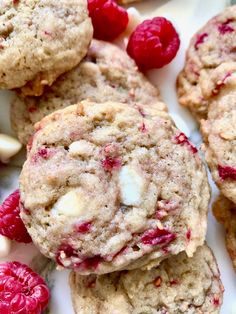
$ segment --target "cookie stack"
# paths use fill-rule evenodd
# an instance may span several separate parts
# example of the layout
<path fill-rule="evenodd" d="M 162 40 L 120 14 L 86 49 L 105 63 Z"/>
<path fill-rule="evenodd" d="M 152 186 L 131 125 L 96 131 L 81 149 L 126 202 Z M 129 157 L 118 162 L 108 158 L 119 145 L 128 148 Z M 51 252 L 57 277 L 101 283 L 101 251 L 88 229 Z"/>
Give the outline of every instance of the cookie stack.
<path fill-rule="evenodd" d="M 209 248 L 204 244 L 207 221 L 207 212 L 210 195 L 206 171 L 197 150 L 184 134 L 176 128 L 167 111 L 166 105 L 160 100 L 158 90 L 147 81 L 127 54 L 114 45 L 92 39 L 92 27 L 87 13 L 85 1 L 17 1 L 12 11 L 14 18 L 8 16 L 10 3 L 6 2 L 6 7 L 1 8 L 7 35 L 2 44 L 7 54 L 0 54 L 2 62 L 0 88 L 18 89 L 12 108 L 12 124 L 20 141 L 27 146 L 27 158 L 20 177 L 21 217 L 35 244 L 43 254 L 57 263 L 59 269 L 65 268 L 73 270 L 70 281 L 75 313 L 219 313 L 223 291 L 216 262 Z M 8 56 L 12 50 L 15 61 L 11 67 L 5 66 L 2 58 Z M 21 21 L 22 27 L 18 28 L 17 18 Z"/>
<path fill-rule="evenodd" d="M 231 6 L 222 13 L 211 20 L 195 35 L 191 41 L 186 57 L 186 64 L 177 81 L 177 86 L 180 103 L 191 110 L 201 124 L 201 129 L 204 141 L 205 157 L 211 171 L 213 178 L 223 195 L 219 199 L 215 204 L 213 210 L 216 217 L 226 228 L 226 242 L 228 251 L 236 270 L 236 239 L 235 235 L 236 227 L 235 209 L 236 205 L 236 60 L 234 43 L 236 36 L 236 6 Z"/>

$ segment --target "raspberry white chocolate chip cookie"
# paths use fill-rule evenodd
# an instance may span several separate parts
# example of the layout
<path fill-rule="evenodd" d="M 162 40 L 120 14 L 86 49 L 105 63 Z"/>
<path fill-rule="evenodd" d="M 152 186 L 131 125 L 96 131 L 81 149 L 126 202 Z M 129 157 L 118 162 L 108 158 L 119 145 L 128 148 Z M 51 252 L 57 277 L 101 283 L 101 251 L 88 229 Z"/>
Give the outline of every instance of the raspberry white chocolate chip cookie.
<path fill-rule="evenodd" d="M 63 75 L 49 88 L 45 94 L 40 97 L 27 97 L 23 98 L 17 97 L 12 106 L 11 115 L 12 125 L 16 132 L 18 137 L 22 143 L 26 144 L 30 137 L 34 132 L 34 124 L 39 121 L 45 116 L 54 111 L 88 98 L 97 102 L 114 101 L 136 105 L 138 103 L 148 105 L 157 101 L 159 97 L 159 92 L 137 69 L 133 61 L 129 58 L 127 54 L 114 45 L 101 41 L 93 40 L 86 58 L 74 69 Z"/>
<path fill-rule="evenodd" d="M 229 254 L 233 264 L 233 266 L 236 272 L 236 205 L 231 202 L 222 195 L 220 195 L 220 196 L 217 200 L 213 205 L 213 212 L 215 216 L 219 223 L 220 223 L 224 226 L 226 233 L 225 237 L 226 245 Z"/>
<path fill-rule="evenodd" d="M 113 102 L 96 103 L 86 101 L 56 112 L 46 117 L 37 125 L 38 130 L 34 136 L 27 160 L 23 168 L 20 179 L 20 186 L 22 206 L 21 216 L 32 238 L 43 254 L 57 261 L 60 266 L 75 269 L 80 273 L 86 274 L 95 273 L 100 274 L 122 269 L 127 269 L 145 266 L 153 259 L 156 265 L 163 259 L 183 251 L 191 256 L 199 245 L 203 245 L 206 228 L 206 217 L 209 198 L 209 189 L 205 169 L 196 151 L 188 141 L 179 141 L 180 131 L 176 129 L 168 114 L 162 109 L 164 104 L 134 107 Z"/>
<path fill-rule="evenodd" d="M 0 12 L 0 89 L 11 89 L 23 87 L 21 91 L 25 94 L 38 95 L 42 93 L 44 86 L 52 84 L 58 76 L 76 66 L 86 54 L 92 37 L 92 25 L 87 10 L 87 0 L 64 0 L 60 1 L 54 0 L 34 0 L 30 1 L 24 0 L 18 1 L 6 0 L 1 2 Z"/>
<path fill-rule="evenodd" d="M 159 267 L 153 268 L 150 270 L 135 270 L 119 272 L 98 276 L 94 275 L 84 276 L 72 272 L 70 276 L 70 283 L 73 305 L 75 313 L 80 314 L 88 314 L 92 313 L 101 314 L 139 314 L 143 313 L 172 314 L 187 314 L 200 313 L 215 314 L 220 313 L 223 295 L 223 289 L 217 264 L 211 250 L 206 246 L 201 246 L 195 253 L 192 258 L 188 258 L 185 253 L 181 253 L 162 262 Z"/>
<path fill-rule="evenodd" d="M 206 117 L 208 112 L 209 100 L 206 99 L 202 93 L 199 83 L 203 78 L 207 78 L 211 71 L 224 62 L 236 61 L 235 47 L 236 33 L 236 6 L 229 6 L 224 12 L 213 18 L 201 29 L 193 36 L 186 54 L 186 60 L 184 68 L 180 74 L 177 81 L 177 90 L 180 104 L 190 109 L 195 116 L 199 120 Z"/>
<path fill-rule="evenodd" d="M 202 82 L 202 90 L 205 98 L 208 98 L 211 103 L 209 107 L 208 118 L 206 121 L 202 121 L 202 127 L 201 129 L 204 136 L 206 155 L 205 153 L 206 160 L 212 172 L 213 178 L 221 191 L 226 197 L 236 204 L 236 62 L 234 63 L 224 63 L 214 70 L 208 78 Z"/>

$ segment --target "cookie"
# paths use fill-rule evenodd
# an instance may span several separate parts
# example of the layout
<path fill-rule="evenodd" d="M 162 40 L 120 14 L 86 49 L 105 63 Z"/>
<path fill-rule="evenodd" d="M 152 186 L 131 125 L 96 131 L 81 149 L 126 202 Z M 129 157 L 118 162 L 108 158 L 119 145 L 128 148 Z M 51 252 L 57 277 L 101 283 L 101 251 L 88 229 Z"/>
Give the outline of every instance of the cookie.
<path fill-rule="evenodd" d="M 131 104 L 142 103 L 140 104 L 148 105 L 158 100 L 159 96 L 158 90 L 138 71 L 136 66 L 124 51 L 120 50 L 117 46 L 101 41 L 93 40 L 87 56 L 80 65 L 66 74 L 62 75 L 41 97 L 17 97 L 13 103 L 11 113 L 12 126 L 21 142 L 26 144 L 29 138 L 34 132 L 34 124 L 39 121 L 45 116 L 54 111 L 88 98 L 97 102 L 114 101 Z"/>
<path fill-rule="evenodd" d="M 236 39 L 236 6 L 232 6 L 225 9 L 225 11 L 213 18 L 193 36 L 186 54 L 186 59 L 184 68 L 177 78 L 177 90 L 179 101 L 181 105 L 190 109 L 199 122 L 202 118 L 206 118 L 209 104 L 208 100 L 203 97 L 199 82 L 202 78 L 202 76 L 207 77 L 212 70 L 224 62 L 236 61 L 235 47 L 234 43 Z"/>
<path fill-rule="evenodd" d="M 234 63 L 224 63 L 214 70 L 208 78 L 202 82 L 202 90 L 205 98 L 209 99 L 210 105 L 207 120 L 202 121 L 201 128 L 204 137 L 205 147 L 205 158 L 210 168 L 214 180 L 223 194 L 233 202 L 236 203 L 236 62 Z"/>
<path fill-rule="evenodd" d="M 220 309 L 223 297 L 223 289 L 217 264 L 212 252 L 205 244 L 197 250 L 192 258 L 188 258 L 184 252 L 179 254 L 164 261 L 157 267 L 150 270 L 135 270 L 119 272 L 98 276 L 94 275 L 86 276 L 81 276 L 72 271 L 70 277 L 70 284 L 72 300 L 75 313 L 82 314 L 150 314 L 154 313 L 161 314 L 171 314 L 220 313 Z"/>
<path fill-rule="evenodd" d="M 76 66 L 86 54 L 92 37 L 92 25 L 87 12 L 87 1 L 83 0 L 64 0 L 60 1 L 54 0 L 22 0 L 18 1 L 4 0 L 1 5 L 0 12 L 0 89 L 9 89 L 22 88 L 22 93 L 30 95 L 39 95 L 42 93 L 44 86 L 51 85 L 58 76 Z"/>
<path fill-rule="evenodd" d="M 205 170 L 196 149 L 174 125 L 167 112 L 163 111 L 164 104 L 134 107 L 113 102 L 99 103 L 85 101 L 56 112 L 44 118 L 37 126 L 38 130 L 35 135 L 20 177 L 20 188 L 22 204 L 21 216 L 33 240 L 42 253 L 50 258 L 55 259 L 60 266 L 74 269 L 83 274 L 95 273 L 100 274 L 122 269 L 137 268 L 145 265 L 152 260 L 156 262 L 185 250 L 190 257 L 198 246 L 202 245 L 205 237 L 207 208 L 209 199 L 209 188 Z"/>
<path fill-rule="evenodd" d="M 236 205 L 231 202 L 222 195 L 220 195 L 220 196 L 213 205 L 213 213 L 219 223 L 220 223 L 224 226 L 226 234 L 225 235 L 226 247 L 227 249 L 233 264 L 233 266 L 236 272 Z"/>

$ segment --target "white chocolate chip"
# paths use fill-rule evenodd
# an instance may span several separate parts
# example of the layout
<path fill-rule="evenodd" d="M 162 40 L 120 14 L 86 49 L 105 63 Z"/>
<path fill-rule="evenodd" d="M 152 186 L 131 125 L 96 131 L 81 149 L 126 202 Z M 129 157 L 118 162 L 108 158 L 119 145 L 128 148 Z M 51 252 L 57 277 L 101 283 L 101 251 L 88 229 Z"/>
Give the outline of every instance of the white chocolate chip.
<path fill-rule="evenodd" d="M 52 210 L 58 214 L 62 214 L 66 216 L 75 217 L 79 217 L 85 214 L 87 206 L 87 201 L 85 197 L 80 190 L 72 190 L 64 195 L 60 198 L 58 200 L 54 205 L 52 209 Z"/>
<path fill-rule="evenodd" d="M 73 157 L 79 156 L 91 156 L 93 153 L 93 145 L 84 140 L 79 140 L 81 141 L 76 141 L 71 144 L 70 143 L 69 150 L 69 155 Z"/>
<path fill-rule="evenodd" d="M 127 166 L 123 166 L 119 174 L 119 182 L 121 194 L 121 199 L 123 204 L 128 205 L 139 206 L 142 200 L 142 196 L 144 189 L 144 181 L 143 179 L 137 171 L 132 167 L 128 165 Z"/>
<path fill-rule="evenodd" d="M 2 235 L 0 235 L 0 258 L 3 258 L 8 256 L 11 250 L 11 240 L 6 237 Z"/>
<path fill-rule="evenodd" d="M 8 135 L 2 134 L 0 134 L 0 159 L 2 162 L 6 162 L 13 156 L 19 152 L 22 147 L 22 144 L 17 140 Z"/>

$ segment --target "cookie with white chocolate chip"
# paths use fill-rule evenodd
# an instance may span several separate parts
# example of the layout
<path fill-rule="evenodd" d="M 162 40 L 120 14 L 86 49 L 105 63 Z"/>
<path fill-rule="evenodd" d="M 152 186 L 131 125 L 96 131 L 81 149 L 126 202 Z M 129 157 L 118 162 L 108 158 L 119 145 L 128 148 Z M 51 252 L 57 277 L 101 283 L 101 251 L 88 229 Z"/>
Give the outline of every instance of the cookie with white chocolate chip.
<path fill-rule="evenodd" d="M 44 118 L 38 125 L 20 177 L 20 189 L 22 205 L 21 216 L 33 240 L 42 253 L 55 260 L 62 267 L 76 269 L 79 273 L 86 274 L 94 273 L 101 274 L 123 269 L 129 269 L 141 267 L 151 267 L 166 258 L 184 251 L 191 257 L 196 248 L 204 243 L 206 228 L 206 218 L 209 199 L 209 187 L 204 166 L 198 155 L 197 150 L 188 140 L 186 136 L 175 127 L 167 112 L 161 110 L 164 104 L 134 107 L 114 102 L 100 103 L 85 101 L 56 112 Z"/>
<path fill-rule="evenodd" d="M 3 0 L 0 7 L 0 89 L 10 89 L 21 88 L 21 92 L 26 95 L 38 95 L 42 94 L 44 87 L 49 86 L 55 81 L 58 76 L 76 66 L 86 54 L 91 40 L 93 31 L 92 24 L 87 11 L 87 0 L 63 0 L 59 1 L 55 0 L 19 0 L 21 1 Z"/>
<path fill-rule="evenodd" d="M 170 258 L 162 262 L 159 267 L 154 268 L 145 271 L 140 269 L 123 272 L 119 272 L 98 276 L 94 275 L 86 276 L 81 276 L 73 271 L 70 276 L 70 286 L 74 310 L 76 314 L 139 314 L 143 313 L 148 314 L 154 313 L 161 314 L 191 314 L 202 313 L 215 314 L 220 313 L 224 290 L 220 278 L 218 267 L 215 259 L 210 249 L 205 245 L 197 249 L 197 250 L 192 258 L 188 258 L 184 252 L 176 256 Z"/>
<path fill-rule="evenodd" d="M 85 99 L 89 99 L 98 102 L 111 101 L 115 101 L 128 104 L 142 103 L 144 106 L 159 100 L 159 91 L 138 71 L 137 67 L 131 58 L 123 51 L 114 45 L 103 41 L 93 40 L 86 57 L 77 67 L 62 76 L 40 97 L 16 97 L 12 104 L 11 115 L 12 126 L 21 142 L 26 145 L 30 137 L 34 132 L 34 124 L 39 121 L 45 116 L 55 111 L 76 103 Z"/>

